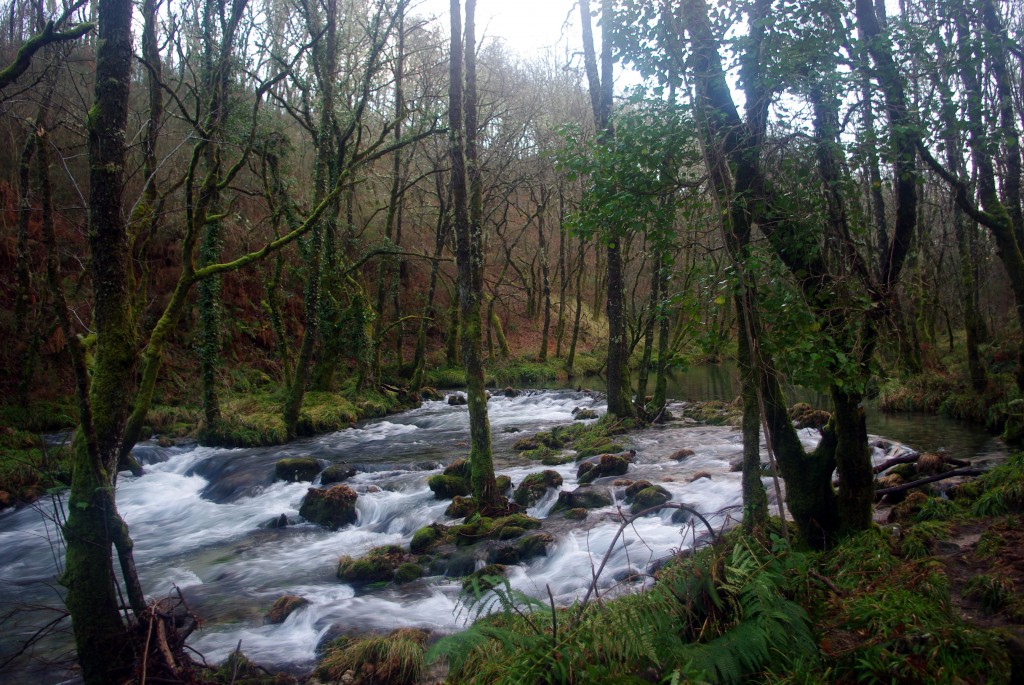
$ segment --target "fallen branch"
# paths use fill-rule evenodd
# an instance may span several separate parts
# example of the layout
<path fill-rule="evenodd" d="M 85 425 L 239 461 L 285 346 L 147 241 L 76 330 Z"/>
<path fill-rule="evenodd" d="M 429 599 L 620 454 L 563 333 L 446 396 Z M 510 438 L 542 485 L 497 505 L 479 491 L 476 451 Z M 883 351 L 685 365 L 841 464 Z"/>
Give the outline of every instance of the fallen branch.
<path fill-rule="evenodd" d="M 886 488 L 878 489 L 875 492 L 876 497 L 902 492 L 908 490 L 930 483 L 949 478 L 960 476 L 978 476 L 983 474 L 985 470 L 969 467 L 964 467 L 903 484 Z"/>

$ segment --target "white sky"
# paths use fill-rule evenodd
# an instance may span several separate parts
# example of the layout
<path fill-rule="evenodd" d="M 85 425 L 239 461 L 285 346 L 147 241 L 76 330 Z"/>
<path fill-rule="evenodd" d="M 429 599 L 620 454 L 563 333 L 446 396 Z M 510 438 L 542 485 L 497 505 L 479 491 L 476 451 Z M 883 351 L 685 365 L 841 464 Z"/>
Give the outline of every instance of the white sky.
<path fill-rule="evenodd" d="M 500 37 L 513 49 L 526 59 L 542 55 L 546 49 L 553 49 L 560 56 L 565 54 L 566 48 L 574 52 L 581 49 L 578 7 L 575 0 L 477 0 L 476 20 L 478 40 Z M 448 27 L 450 0 L 422 0 L 413 7 L 413 14 L 434 15 Z M 599 43 L 600 31 L 596 30 L 596 37 Z"/>

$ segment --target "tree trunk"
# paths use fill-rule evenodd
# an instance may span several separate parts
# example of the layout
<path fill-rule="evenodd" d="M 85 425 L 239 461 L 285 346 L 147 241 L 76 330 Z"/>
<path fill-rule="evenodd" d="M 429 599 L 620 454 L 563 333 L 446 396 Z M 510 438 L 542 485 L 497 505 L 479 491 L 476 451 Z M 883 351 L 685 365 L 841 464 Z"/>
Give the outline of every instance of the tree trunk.
<path fill-rule="evenodd" d="M 498 506 L 500 498 L 495 482 L 484 375 L 481 357 L 482 331 L 481 303 L 483 292 L 482 218 L 482 190 L 476 149 L 477 117 L 475 41 L 475 0 L 467 0 L 465 28 L 465 96 L 463 100 L 462 45 L 459 0 L 451 0 L 451 45 L 449 121 L 451 142 L 454 227 L 457 240 L 457 259 L 463 366 L 466 375 L 471 447 L 470 455 L 471 481 L 474 500 L 481 507 Z"/>
<path fill-rule="evenodd" d="M 568 355 L 566 361 L 566 369 L 570 378 L 574 375 L 574 365 L 580 330 L 582 311 L 582 301 L 583 295 L 582 290 L 586 244 L 582 238 L 580 238 L 578 248 L 578 267 L 576 272 L 575 289 L 575 311 Z"/>

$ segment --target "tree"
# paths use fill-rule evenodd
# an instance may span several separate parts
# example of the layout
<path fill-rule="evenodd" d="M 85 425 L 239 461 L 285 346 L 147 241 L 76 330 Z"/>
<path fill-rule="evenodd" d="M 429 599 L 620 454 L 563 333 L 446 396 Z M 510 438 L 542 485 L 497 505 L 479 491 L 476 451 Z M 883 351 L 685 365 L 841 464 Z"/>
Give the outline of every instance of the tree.
<path fill-rule="evenodd" d="M 466 0 L 465 51 L 462 43 L 461 9 L 459 0 L 451 0 L 451 36 L 449 102 L 449 123 L 451 147 L 451 174 L 453 213 L 453 226 L 457 243 L 458 292 L 462 342 L 461 349 L 463 367 L 466 373 L 471 449 L 470 455 L 471 481 L 474 500 L 481 509 L 500 505 L 500 497 L 495 482 L 483 368 L 481 359 L 482 329 L 481 307 L 483 294 L 482 213 L 482 197 L 476 144 L 477 124 L 475 13 L 475 0 Z M 465 59 L 465 78 L 462 72 Z"/>

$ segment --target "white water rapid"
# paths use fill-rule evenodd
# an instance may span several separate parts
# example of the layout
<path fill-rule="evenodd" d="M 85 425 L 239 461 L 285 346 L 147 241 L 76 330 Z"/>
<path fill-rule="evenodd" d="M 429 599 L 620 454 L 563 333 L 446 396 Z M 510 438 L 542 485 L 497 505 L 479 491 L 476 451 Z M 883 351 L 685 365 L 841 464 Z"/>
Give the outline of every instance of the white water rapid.
<path fill-rule="evenodd" d="M 454 522 L 443 515 L 448 502 L 435 500 L 425 481 L 445 464 L 467 453 L 468 417 L 466 408 L 435 401 L 401 414 L 277 448 L 245 449 L 139 446 L 135 452 L 145 463 L 146 474 L 137 478 L 121 474 L 116 500 L 135 542 L 135 558 L 148 596 L 165 597 L 177 586 L 205 624 L 189 642 L 211 662 L 221 661 L 240 643 L 247 656 L 268 667 L 300 671 L 313 665 L 317 643 L 339 633 L 414 627 L 446 632 L 462 627 L 465 616 L 458 611 L 459 581 L 437 576 L 375 590 L 355 590 L 335 577 L 339 555 L 359 556 L 378 544 L 408 545 L 415 530 L 433 521 Z M 717 529 L 740 515 L 740 474 L 730 472 L 730 462 L 742 454 L 739 431 L 678 421 L 625 436 L 624 441 L 638 453 L 626 477 L 662 484 L 674 498 L 703 512 Z M 0 642 L 0 658 L 13 652 L 23 640 L 58 615 L 46 607 L 60 607 L 59 575 L 62 552 L 52 521 L 52 502 L 0 514 L 0 604 L 5 608 L 36 606 L 7 620 Z M 615 506 L 591 512 L 585 521 L 569 521 L 557 515 L 544 525 L 556 538 L 547 555 L 513 568 L 508 575 L 513 587 L 542 598 L 550 591 L 561 605 L 582 597 L 621 522 Z M 606 409 L 598 395 L 563 390 L 526 392 L 514 399 L 496 395 L 489 403 L 497 470 L 517 484 L 529 473 L 554 467 L 564 478 L 563 489 L 576 489 L 576 464 L 548 467 L 521 458 L 510 449 L 514 439 L 573 420 L 574 408 Z M 274 463 L 282 456 L 311 455 L 325 462 L 346 461 L 359 471 L 347 483 L 358 492 L 358 523 L 333 532 L 300 520 L 297 509 L 310 484 L 273 482 Z M 689 547 L 705 530 L 671 522 L 672 509 L 636 522 L 618 541 L 598 585 L 605 592 L 634 572 L 643 572 L 676 549 Z M 18 677 L 41 684 L 65 679 L 63 671 L 38 659 L 68 659 L 69 637 L 66 631 L 37 646 L 37 656 Z M 264 625 L 263 614 L 283 594 L 298 594 L 311 602 L 278 625 Z M 551 492 L 527 512 L 544 520 L 556 498 Z M 669 460 L 669 455 L 686 446 L 696 454 L 680 462 Z M 266 523 L 284 514 L 290 522 L 286 528 L 268 528 Z M 800 436 L 813 446 L 818 434 L 809 429 Z M 700 470 L 711 475 L 690 482 Z"/>

